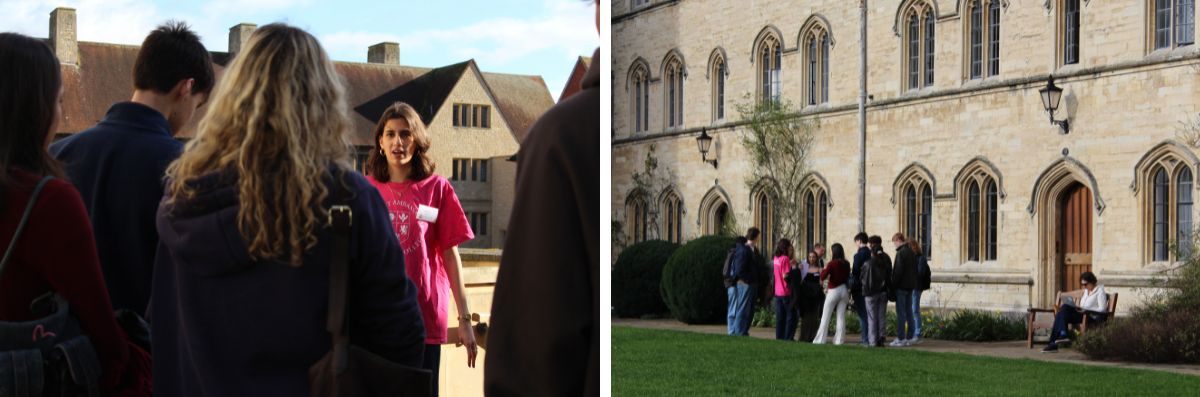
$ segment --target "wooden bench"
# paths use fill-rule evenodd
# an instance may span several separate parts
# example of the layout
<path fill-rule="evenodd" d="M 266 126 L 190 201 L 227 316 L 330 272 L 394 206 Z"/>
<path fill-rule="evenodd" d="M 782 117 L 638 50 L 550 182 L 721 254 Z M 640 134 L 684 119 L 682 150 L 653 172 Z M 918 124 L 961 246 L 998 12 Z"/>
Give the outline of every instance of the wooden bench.
<path fill-rule="evenodd" d="M 1034 332 L 1038 329 L 1052 329 L 1053 321 L 1047 323 L 1034 321 L 1037 313 L 1047 313 L 1056 314 L 1061 309 L 1063 296 L 1070 296 L 1078 303 L 1082 298 L 1084 290 L 1080 290 L 1067 292 L 1060 292 L 1057 299 L 1053 310 L 1047 309 L 1029 308 L 1028 329 L 1028 347 L 1032 349 L 1035 343 L 1034 338 Z M 1086 332 L 1089 325 L 1096 325 L 1094 320 L 1092 320 L 1090 315 L 1102 315 L 1106 318 L 1112 318 L 1115 314 L 1118 297 L 1119 293 L 1107 293 L 1107 306 L 1106 311 L 1101 312 L 1085 310 L 1083 320 L 1078 326 L 1078 330 L 1081 334 Z M 1038 341 L 1039 344 L 1050 344 L 1049 340 L 1044 342 Z M 1076 325 L 1069 325 L 1070 328 Z"/>

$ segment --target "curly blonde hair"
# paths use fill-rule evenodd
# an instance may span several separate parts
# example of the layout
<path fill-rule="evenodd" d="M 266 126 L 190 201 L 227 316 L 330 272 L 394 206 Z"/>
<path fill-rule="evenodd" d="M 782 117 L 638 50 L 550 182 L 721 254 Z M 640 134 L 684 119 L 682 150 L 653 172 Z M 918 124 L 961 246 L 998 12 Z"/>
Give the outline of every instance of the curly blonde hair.
<path fill-rule="evenodd" d="M 320 205 L 330 193 L 324 182 L 330 175 L 331 163 L 350 170 L 351 147 L 345 133 L 348 127 L 344 90 L 332 62 L 315 37 L 300 29 L 281 23 L 264 25 L 254 32 L 245 48 L 231 62 L 217 88 L 209 110 L 200 123 L 197 137 L 186 145 L 183 154 L 168 167 L 170 203 L 181 197 L 192 198 L 199 192 L 187 182 L 207 173 L 233 169 L 238 175 L 239 200 L 238 227 L 252 258 L 288 261 L 293 267 L 302 265 L 305 252 L 316 245 L 315 231 L 327 221 L 328 211 Z"/>

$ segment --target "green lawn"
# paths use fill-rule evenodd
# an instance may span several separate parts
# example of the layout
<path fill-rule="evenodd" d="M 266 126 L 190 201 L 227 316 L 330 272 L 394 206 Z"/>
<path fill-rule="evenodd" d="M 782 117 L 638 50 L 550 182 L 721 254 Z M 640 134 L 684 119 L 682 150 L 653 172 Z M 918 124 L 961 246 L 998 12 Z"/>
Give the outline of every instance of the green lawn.
<path fill-rule="evenodd" d="M 1200 391 L 1200 377 L 1160 371 L 1117 368 L 947 353 L 937 353 L 906 349 L 821 345 L 731 336 L 613 326 L 612 331 L 612 392 L 614 396 L 639 395 L 649 396 L 764 395 L 796 396 L 821 395 L 868 396 L 921 395 L 1020 395 L 1063 396 L 1194 395 Z"/>

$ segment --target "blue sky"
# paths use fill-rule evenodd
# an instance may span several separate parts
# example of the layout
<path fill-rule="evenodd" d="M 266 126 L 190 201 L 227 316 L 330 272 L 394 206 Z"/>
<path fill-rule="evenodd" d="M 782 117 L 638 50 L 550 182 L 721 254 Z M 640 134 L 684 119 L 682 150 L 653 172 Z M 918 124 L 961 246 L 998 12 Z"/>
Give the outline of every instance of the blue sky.
<path fill-rule="evenodd" d="M 0 31 L 11 31 L 37 37 L 48 37 L 49 13 L 56 7 L 71 7 L 77 10 L 78 40 L 124 44 L 140 44 L 146 34 L 158 24 L 169 19 L 183 20 L 191 24 L 211 51 L 227 51 L 229 28 L 243 21 L 263 25 L 273 22 L 285 22 L 306 29 L 320 40 L 334 60 L 366 62 L 368 46 L 385 41 L 399 42 L 401 49 L 401 65 L 439 67 L 474 58 L 484 72 L 541 75 L 555 100 L 565 84 L 577 56 L 590 56 L 600 42 L 595 27 L 595 6 L 580 0 L 403 1 L 237 0 L 0 0 Z"/>

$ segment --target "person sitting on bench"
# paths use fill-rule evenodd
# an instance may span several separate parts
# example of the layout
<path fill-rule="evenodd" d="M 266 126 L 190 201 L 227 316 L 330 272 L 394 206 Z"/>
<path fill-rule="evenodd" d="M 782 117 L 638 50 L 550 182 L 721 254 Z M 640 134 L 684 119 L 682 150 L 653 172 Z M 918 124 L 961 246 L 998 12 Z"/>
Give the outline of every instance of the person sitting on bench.
<path fill-rule="evenodd" d="M 1049 346 L 1042 350 L 1043 353 L 1058 353 L 1058 348 L 1055 342 L 1067 339 L 1067 329 L 1069 324 L 1081 324 L 1086 311 L 1105 311 L 1108 306 L 1107 295 L 1103 285 L 1097 285 L 1097 279 L 1091 271 L 1080 274 L 1080 281 L 1084 289 L 1083 296 L 1077 303 L 1070 300 L 1064 300 L 1060 309 L 1055 315 L 1055 319 L 1051 330 Z M 1093 320 L 1102 320 L 1101 315 L 1094 315 Z"/>

